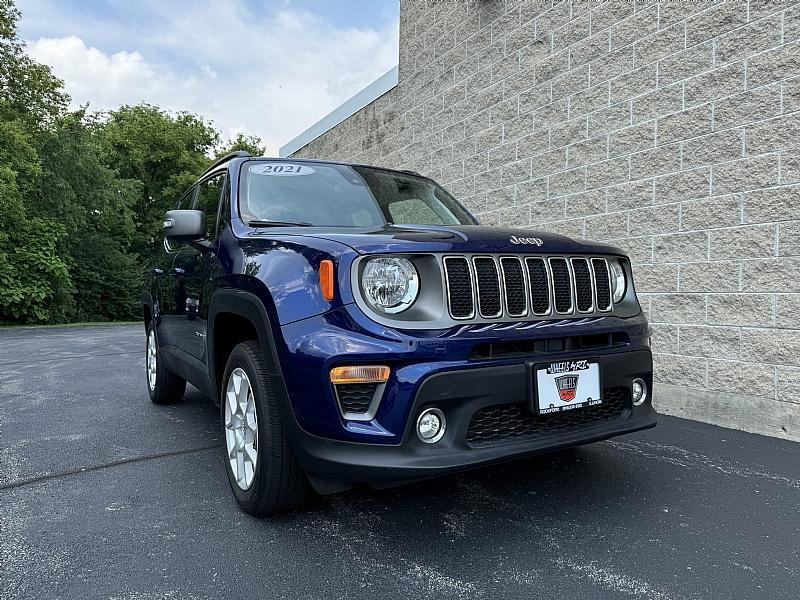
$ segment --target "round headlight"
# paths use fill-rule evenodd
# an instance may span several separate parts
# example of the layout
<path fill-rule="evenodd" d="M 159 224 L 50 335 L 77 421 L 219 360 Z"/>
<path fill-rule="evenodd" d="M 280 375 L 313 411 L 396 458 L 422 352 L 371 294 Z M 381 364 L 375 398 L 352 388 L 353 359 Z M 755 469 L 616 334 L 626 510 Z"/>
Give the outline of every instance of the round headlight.
<path fill-rule="evenodd" d="M 366 300 L 376 311 L 393 314 L 401 312 L 411 306 L 417 297 L 419 289 L 419 282 L 417 270 L 411 262 L 404 258 L 383 257 L 371 259 L 365 265 L 361 279 L 362 290 Z"/>
<path fill-rule="evenodd" d="M 619 303 L 625 295 L 626 283 L 624 270 L 619 261 L 615 259 L 608 260 L 608 262 L 611 279 L 612 295 L 614 303 Z"/>

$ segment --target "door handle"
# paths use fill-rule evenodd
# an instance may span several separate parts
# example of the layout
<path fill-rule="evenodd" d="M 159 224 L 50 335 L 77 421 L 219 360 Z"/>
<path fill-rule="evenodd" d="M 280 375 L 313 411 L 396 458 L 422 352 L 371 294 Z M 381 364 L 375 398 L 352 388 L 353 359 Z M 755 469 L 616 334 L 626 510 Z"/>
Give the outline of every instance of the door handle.
<path fill-rule="evenodd" d="M 153 268 L 152 270 L 152 274 L 158 276 L 163 274 L 164 273 L 163 269 L 157 268 Z"/>
<path fill-rule="evenodd" d="M 179 275 L 184 274 L 185 274 L 185 270 L 181 268 L 177 267 L 174 267 L 170 270 L 174 273 Z"/>

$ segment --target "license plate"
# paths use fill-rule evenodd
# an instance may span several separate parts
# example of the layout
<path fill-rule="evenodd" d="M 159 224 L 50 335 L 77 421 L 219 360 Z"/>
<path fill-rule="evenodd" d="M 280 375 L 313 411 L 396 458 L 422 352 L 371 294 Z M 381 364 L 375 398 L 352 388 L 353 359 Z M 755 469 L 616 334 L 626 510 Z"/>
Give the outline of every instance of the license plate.
<path fill-rule="evenodd" d="M 552 363 L 541 367 L 536 370 L 536 387 L 537 391 L 536 406 L 538 414 L 547 414 L 567 411 L 589 406 L 602 404 L 600 386 L 599 367 L 597 363 L 590 362 L 586 360 L 574 360 Z"/>

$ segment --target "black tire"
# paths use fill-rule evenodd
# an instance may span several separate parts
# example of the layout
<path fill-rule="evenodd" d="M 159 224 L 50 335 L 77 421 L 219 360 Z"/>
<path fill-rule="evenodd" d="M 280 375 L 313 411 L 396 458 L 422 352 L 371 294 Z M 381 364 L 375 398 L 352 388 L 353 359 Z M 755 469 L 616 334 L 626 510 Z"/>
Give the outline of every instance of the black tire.
<path fill-rule="evenodd" d="M 161 359 L 160 350 L 152 321 L 147 327 L 146 348 L 146 369 L 145 374 L 149 395 L 152 402 L 160 405 L 177 403 L 183 398 L 187 381 L 168 370 Z M 149 346 L 152 335 L 155 347 L 155 384 L 151 386 L 149 367 L 150 356 Z"/>
<path fill-rule="evenodd" d="M 272 390 L 267 368 L 260 345 L 252 340 L 237 345 L 230 354 L 225 370 L 220 391 L 221 425 L 223 441 L 223 455 L 230 486 L 239 504 L 244 511 L 255 516 L 265 516 L 294 510 L 304 505 L 312 495 L 311 487 L 305 473 L 294 455 L 286 435 L 279 406 Z M 248 489 L 242 489 L 237 482 L 228 457 L 226 441 L 225 413 L 226 391 L 231 373 L 237 368 L 242 368 L 250 381 L 257 417 L 257 438 L 258 442 L 256 466 L 252 483 Z"/>

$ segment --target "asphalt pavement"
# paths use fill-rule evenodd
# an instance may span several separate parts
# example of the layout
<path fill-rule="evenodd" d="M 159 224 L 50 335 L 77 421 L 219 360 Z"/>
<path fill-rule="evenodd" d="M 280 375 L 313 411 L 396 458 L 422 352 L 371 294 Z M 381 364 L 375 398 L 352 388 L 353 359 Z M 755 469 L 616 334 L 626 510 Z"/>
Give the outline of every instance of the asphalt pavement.
<path fill-rule="evenodd" d="M 510 598 L 759 599 L 800 597 L 800 445 L 665 416 L 655 429 L 537 458 L 383 491 L 360 490 L 319 500 L 303 512 L 258 520 L 240 512 L 227 486 L 220 444 L 218 408 L 191 387 L 183 403 L 166 408 L 149 403 L 144 375 L 144 331 L 141 324 L 28 329 L 0 329 L 0 598 L 109 598 L 133 600 L 231 598 Z"/>

